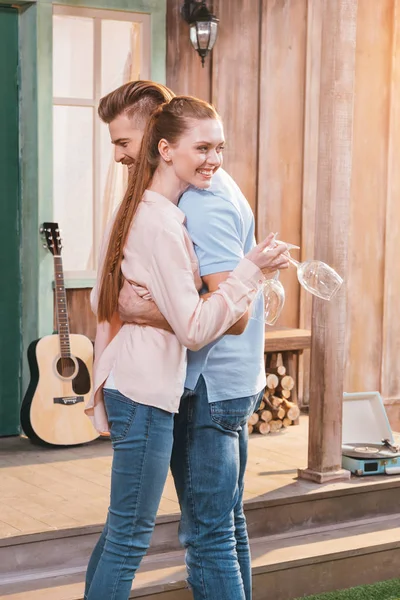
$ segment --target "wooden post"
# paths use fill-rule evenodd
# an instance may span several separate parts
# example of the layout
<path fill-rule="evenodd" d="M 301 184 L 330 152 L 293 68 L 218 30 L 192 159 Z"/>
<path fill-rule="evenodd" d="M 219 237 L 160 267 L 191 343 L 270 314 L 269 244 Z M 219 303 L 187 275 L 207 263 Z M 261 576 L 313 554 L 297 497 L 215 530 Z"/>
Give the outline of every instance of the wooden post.
<path fill-rule="evenodd" d="M 307 469 L 299 471 L 299 477 L 320 483 L 341 479 L 348 479 L 350 474 L 341 467 L 342 404 L 346 331 L 346 284 L 352 160 L 352 134 L 355 68 L 356 29 L 358 0 L 323 0 L 321 57 L 320 114 L 316 215 L 315 222 L 315 257 L 331 265 L 346 281 L 335 298 L 330 303 L 313 297 L 312 322 L 310 407 L 310 425 Z"/>

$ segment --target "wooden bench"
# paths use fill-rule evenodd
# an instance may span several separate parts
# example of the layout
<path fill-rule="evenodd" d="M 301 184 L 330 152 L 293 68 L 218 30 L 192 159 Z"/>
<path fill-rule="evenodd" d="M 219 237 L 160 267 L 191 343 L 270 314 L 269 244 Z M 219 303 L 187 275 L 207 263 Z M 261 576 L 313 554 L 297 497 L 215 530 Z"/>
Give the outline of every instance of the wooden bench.
<path fill-rule="evenodd" d="M 277 354 L 281 353 L 283 363 L 286 368 L 286 373 L 294 379 L 295 385 L 292 392 L 292 401 L 298 404 L 298 380 L 297 371 L 298 357 L 302 354 L 303 350 L 311 348 L 311 331 L 303 329 L 281 328 L 272 328 L 267 326 L 265 333 L 265 342 L 264 351 L 266 355 L 266 368 L 275 366 Z"/>

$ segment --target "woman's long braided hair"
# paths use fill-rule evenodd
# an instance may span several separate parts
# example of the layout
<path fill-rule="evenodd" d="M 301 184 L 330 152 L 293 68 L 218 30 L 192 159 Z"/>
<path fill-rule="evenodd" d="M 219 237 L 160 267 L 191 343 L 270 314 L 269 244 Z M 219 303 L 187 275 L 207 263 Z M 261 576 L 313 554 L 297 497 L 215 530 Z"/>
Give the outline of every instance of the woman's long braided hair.
<path fill-rule="evenodd" d="M 117 213 L 111 232 L 103 267 L 100 288 L 98 310 L 98 322 L 110 321 L 118 306 L 118 297 L 123 281 L 121 269 L 124 247 L 134 218 L 145 191 L 149 186 L 160 159 L 158 148 L 160 140 L 165 139 L 171 144 L 177 143 L 180 137 L 189 129 L 193 120 L 212 119 L 220 119 L 213 106 L 199 99 L 187 96 L 177 96 L 168 103 L 162 104 L 152 114 L 146 125 L 139 155 L 135 168 L 130 177 L 126 193 Z"/>

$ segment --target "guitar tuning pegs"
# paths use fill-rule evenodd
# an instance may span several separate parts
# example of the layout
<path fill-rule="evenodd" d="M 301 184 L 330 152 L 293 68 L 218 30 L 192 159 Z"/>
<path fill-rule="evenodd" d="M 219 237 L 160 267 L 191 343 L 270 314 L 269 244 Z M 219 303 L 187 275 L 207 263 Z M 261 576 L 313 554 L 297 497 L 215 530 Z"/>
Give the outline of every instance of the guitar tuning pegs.
<path fill-rule="evenodd" d="M 43 244 L 43 248 L 46 249 L 47 249 L 47 245 L 45 244 Z"/>
<path fill-rule="evenodd" d="M 39 230 L 40 234 L 43 234 L 45 230 L 44 229 L 42 225 Z"/>

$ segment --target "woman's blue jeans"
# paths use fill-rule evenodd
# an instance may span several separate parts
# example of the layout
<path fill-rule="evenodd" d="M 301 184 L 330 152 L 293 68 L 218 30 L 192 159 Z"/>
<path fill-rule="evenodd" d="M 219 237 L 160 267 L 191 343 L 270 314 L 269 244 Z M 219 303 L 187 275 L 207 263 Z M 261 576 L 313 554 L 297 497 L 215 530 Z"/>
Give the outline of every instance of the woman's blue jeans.
<path fill-rule="evenodd" d="M 106 524 L 90 559 L 86 575 L 85 600 L 128 600 L 133 579 L 143 557 L 148 549 L 170 462 L 172 448 L 174 415 L 157 408 L 136 403 L 115 390 L 104 389 L 105 404 L 110 424 L 111 439 L 114 450 L 112 468 L 110 505 Z"/>

